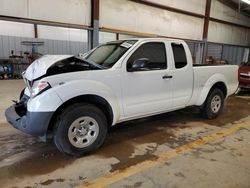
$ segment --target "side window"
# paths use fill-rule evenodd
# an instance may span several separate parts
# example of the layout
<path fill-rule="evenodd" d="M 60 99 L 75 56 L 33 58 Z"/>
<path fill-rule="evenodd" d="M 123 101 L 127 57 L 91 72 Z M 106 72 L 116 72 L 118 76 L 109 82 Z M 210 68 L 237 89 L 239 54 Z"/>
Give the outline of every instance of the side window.
<path fill-rule="evenodd" d="M 187 64 L 187 60 L 185 50 L 182 44 L 177 44 L 173 43 L 171 44 L 172 48 L 174 57 L 175 64 L 175 68 L 178 69 L 185 67 Z"/>
<path fill-rule="evenodd" d="M 142 45 L 132 54 L 127 63 L 127 70 L 129 70 L 132 66 L 135 60 L 143 59 L 147 59 L 147 63 L 145 69 L 142 70 L 156 70 L 165 69 L 167 68 L 167 64 L 166 53 L 165 44 L 161 42 L 150 42 Z"/>

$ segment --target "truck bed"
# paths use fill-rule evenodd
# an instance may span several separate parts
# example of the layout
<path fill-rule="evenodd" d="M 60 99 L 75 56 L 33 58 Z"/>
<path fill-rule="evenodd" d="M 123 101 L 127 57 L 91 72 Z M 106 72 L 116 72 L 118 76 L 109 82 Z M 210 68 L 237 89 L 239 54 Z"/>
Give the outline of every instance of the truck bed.
<path fill-rule="evenodd" d="M 209 88 L 211 84 L 212 86 L 214 80 L 218 80 L 218 79 L 225 83 L 227 88 L 227 96 L 234 94 L 238 87 L 238 66 L 236 65 L 194 65 L 193 68 L 194 76 L 194 80 L 193 84 L 194 86 L 192 99 L 190 101 L 190 105 L 202 105 L 201 100 L 197 100 L 197 99 L 202 98 L 204 89 Z"/>
<path fill-rule="evenodd" d="M 193 67 L 200 67 L 207 66 L 205 67 L 210 66 L 228 66 L 228 64 L 193 64 Z"/>

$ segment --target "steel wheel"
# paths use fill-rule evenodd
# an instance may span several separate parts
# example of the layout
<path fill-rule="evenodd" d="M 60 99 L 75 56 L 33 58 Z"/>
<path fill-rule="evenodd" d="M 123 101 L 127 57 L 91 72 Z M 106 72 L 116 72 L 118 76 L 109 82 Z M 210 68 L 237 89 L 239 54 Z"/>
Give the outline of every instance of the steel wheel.
<path fill-rule="evenodd" d="M 203 105 L 202 111 L 201 111 L 205 118 L 209 119 L 213 119 L 217 117 L 223 110 L 224 104 L 224 97 L 225 97 L 223 92 L 219 89 L 217 88 L 213 88 L 209 93 L 206 100 Z"/>
<path fill-rule="evenodd" d="M 58 115 L 53 132 L 53 140 L 58 149 L 63 153 L 78 156 L 80 156 L 88 153 L 94 151 L 102 145 L 104 141 L 107 134 L 108 127 L 107 123 L 107 119 L 105 115 L 102 110 L 95 106 L 91 104 L 83 103 L 76 103 L 71 105 L 64 109 L 60 115 Z"/>
<path fill-rule="evenodd" d="M 211 109 L 213 113 L 215 113 L 219 112 L 220 108 L 221 108 L 222 100 L 220 96 L 218 95 L 216 95 L 212 98 L 211 103 Z"/>
<path fill-rule="evenodd" d="M 68 130 L 68 134 L 69 142 L 74 146 L 77 148 L 84 148 L 90 145 L 97 139 L 99 132 L 99 126 L 96 120 L 91 117 L 87 116 L 85 116 L 77 119 L 71 124 Z"/>

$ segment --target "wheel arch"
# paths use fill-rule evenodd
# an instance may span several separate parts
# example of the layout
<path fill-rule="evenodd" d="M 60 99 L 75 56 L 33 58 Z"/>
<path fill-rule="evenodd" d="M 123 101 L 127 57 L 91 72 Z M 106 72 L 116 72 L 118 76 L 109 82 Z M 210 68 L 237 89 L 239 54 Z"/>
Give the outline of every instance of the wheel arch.
<path fill-rule="evenodd" d="M 97 107 L 101 110 L 102 110 L 106 117 L 108 122 L 108 126 L 111 126 L 113 122 L 114 118 L 114 114 L 111 106 L 108 102 L 107 100 L 100 96 L 91 94 L 87 94 L 85 95 L 77 96 L 70 99 L 63 103 L 62 105 L 57 108 L 55 112 L 54 112 L 49 124 L 47 131 L 47 133 L 51 131 L 53 131 L 54 124 L 59 114 L 61 114 L 64 109 L 73 104 L 78 103 L 86 103 L 91 104 Z"/>
<path fill-rule="evenodd" d="M 227 88 L 225 83 L 221 81 L 220 81 L 218 82 L 217 82 L 213 85 L 209 91 L 209 94 L 213 89 L 217 88 L 215 89 L 220 89 L 223 93 L 225 99 L 227 96 L 227 92 L 228 94 Z"/>
<path fill-rule="evenodd" d="M 226 85 L 223 81 L 219 81 L 215 83 L 211 86 L 212 87 L 207 88 L 206 95 L 204 96 L 207 96 L 203 98 L 202 101 L 199 102 L 201 107 L 203 107 L 205 102 L 206 102 L 207 99 L 210 93 L 215 89 L 220 89 L 222 92 L 224 96 L 224 98 L 226 98 L 228 93 Z"/>

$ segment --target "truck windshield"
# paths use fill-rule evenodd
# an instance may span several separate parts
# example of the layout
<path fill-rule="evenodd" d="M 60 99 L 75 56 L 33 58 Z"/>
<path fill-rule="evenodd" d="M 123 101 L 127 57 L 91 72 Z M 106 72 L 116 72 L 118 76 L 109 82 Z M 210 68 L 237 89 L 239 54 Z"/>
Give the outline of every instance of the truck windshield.
<path fill-rule="evenodd" d="M 102 66 L 104 68 L 111 68 L 127 51 L 138 41 L 136 40 L 121 40 L 119 41 L 109 42 L 98 47 L 95 50 L 85 57 L 86 60 Z"/>

